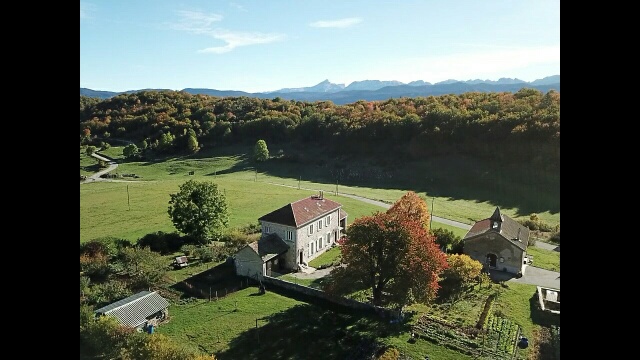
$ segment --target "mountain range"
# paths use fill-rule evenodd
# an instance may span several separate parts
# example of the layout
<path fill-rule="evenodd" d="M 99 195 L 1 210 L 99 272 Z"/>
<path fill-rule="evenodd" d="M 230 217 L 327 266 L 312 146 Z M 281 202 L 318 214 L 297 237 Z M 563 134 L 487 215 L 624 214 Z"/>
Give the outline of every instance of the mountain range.
<path fill-rule="evenodd" d="M 204 88 L 186 88 L 181 90 L 193 94 L 200 94 L 221 97 L 238 97 L 242 96 L 262 98 L 272 98 L 279 97 L 283 99 L 305 101 L 320 101 L 329 100 L 337 104 L 346 104 L 361 100 L 372 101 L 403 97 L 413 97 L 448 94 L 458 94 L 466 92 L 515 92 L 523 88 L 532 88 L 545 92 L 552 90 L 560 91 L 560 75 L 554 75 L 530 82 L 509 78 L 501 78 L 496 81 L 479 79 L 462 81 L 452 79 L 439 82 L 433 84 L 420 80 L 404 83 L 397 81 L 387 81 L 373 80 L 355 81 L 348 85 L 331 83 L 328 79 L 313 86 L 297 88 L 285 88 L 273 91 L 252 93 L 233 90 L 219 90 Z M 158 91 L 170 89 L 144 89 L 121 92 L 99 91 L 80 87 L 80 95 L 105 99 L 120 94 L 154 90 Z"/>

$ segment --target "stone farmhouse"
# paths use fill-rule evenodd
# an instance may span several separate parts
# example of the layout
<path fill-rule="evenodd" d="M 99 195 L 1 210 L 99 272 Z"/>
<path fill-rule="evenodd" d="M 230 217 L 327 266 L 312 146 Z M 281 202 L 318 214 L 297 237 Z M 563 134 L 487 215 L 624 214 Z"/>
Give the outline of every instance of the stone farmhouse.
<path fill-rule="evenodd" d="M 261 238 L 257 241 L 247 245 L 236 253 L 235 260 L 236 274 L 261 279 L 265 275 L 271 276 L 272 272 L 284 272 L 298 269 L 307 266 L 308 262 L 328 250 L 343 234 L 347 226 L 347 214 L 342 208 L 341 204 L 325 198 L 321 190 L 320 193 L 288 204 L 263 216 L 258 219 L 261 225 Z"/>
<path fill-rule="evenodd" d="M 530 233 L 529 229 L 507 216 L 501 213 L 497 206 L 491 217 L 476 222 L 468 232 L 463 239 L 464 243 L 463 252 L 472 258 L 482 263 L 487 270 L 498 270 L 518 275 L 523 275 L 527 264 L 527 249 Z"/>

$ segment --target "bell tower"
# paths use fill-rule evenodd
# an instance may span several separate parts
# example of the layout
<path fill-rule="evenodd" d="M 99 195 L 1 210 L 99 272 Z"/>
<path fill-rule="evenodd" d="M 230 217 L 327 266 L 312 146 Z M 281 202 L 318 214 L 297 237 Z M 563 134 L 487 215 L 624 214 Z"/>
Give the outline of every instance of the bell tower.
<path fill-rule="evenodd" d="M 499 208 L 497 206 L 493 214 L 489 219 L 490 219 L 490 225 L 491 229 L 492 229 L 499 233 L 501 229 L 502 221 L 503 223 L 503 218 Z"/>

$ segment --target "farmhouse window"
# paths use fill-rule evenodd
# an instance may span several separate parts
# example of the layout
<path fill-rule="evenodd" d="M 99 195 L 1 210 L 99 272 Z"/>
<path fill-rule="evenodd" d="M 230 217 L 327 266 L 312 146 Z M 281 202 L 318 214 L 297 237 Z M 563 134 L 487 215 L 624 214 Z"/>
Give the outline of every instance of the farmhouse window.
<path fill-rule="evenodd" d="M 270 226 L 265 226 L 265 233 L 269 234 L 270 232 L 271 234 L 271 230 Z"/>
<path fill-rule="evenodd" d="M 318 223 L 318 230 L 322 229 L 322 220 L 319 220 Z"/>
<path fill-rule="evenodd" d="M 286 230 L 286 234 L 287 240 L 292 240 L 293 238 L 293 232 L 288 230 L 287 232 Z"/>
<path fill-rule="evenodd" d="M 325 222 L 326 226 L 329 226 L 330 222 L 330 216 L 328 216 L 325 218 Z"/>
<path fill-rule="evenodd" d="M 313 224 L 310 224 L 309 227 L 309 234 L 313 234 Z"/>

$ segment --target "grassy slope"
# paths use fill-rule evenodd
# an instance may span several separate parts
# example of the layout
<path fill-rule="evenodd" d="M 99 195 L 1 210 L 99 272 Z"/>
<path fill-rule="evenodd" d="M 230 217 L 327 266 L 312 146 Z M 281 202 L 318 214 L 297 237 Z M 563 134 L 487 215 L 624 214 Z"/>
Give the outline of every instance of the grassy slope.
<path fill-rule="evenodd" d="M 237 147 L 213 151 L 190 157 L 171 158 L 156 162 L 126 162 L 119 165 L 117 173 L 134 173 L 142 177 L 136 183 L 96 183 L 84 184 L 80 186 L 81 228 L 81 242 L 97 237 L 111 235 L 134 240 L 150 232 L 175 231 L 166 212 L 170 193 L 176 192 L 180 184 L 190 179 L 215 181 L 226 192 L 230 205 L 230 227 L 242 226 L 256 221 L 257 217 L 289 202 L 311 194 L 313 192 L 272 185 L 268 183 L 285 184 L 298 187 L 298 180 L 293 177 L 274 177 L 258 170 L 257 176 L 252 164 L 248 162 L 244 153 L 249 148 Z M 487 216 L 492 213 L 494 205 L 471 200 L 451 199 L 444 197 L 436 197 L 434 203 L 435 215 L 467 222 Z M 332 195 L 336 185 L 301 181 L 300 188 L 324 189 L 327 197 L 342 202 L 351 222 L 354 218 L 384 209 L 344 197 Z M 392 203 L 404 194 L 406 190 L 386 188 L 377 189 L 373 188 L 339 185 L 339 192 L 348 192 Z M 304 166 L 288 164 L 276 164 L 284 175 Z M 81 172 L 95 162 L 81 153 Z M 464 236 L 465 231 L 434 222 L 433 227 L 443 227 L 453 230 L 457 235 Z M 540 213 L 540 219 L 559 221 L 559 214 L 551 215 Z M 114 155 L 121 153 L 122 147 L 113 147 L 107 150 Z M 513 215 L 513 209 L 504 209 L 505 213 Z M 194 171 L 196 176 L 189 176 L 188 171 Z"/>
<path fill-rule="evenodd" d="M 533 256 L 534 260 L 532 266 L 538 267 L 544 269 L 552 271 L 560 272 L 560 253 L 556 251 L 543 249 L 538 247 L 532 246 L 527 247 L 527 253 Z"/>

